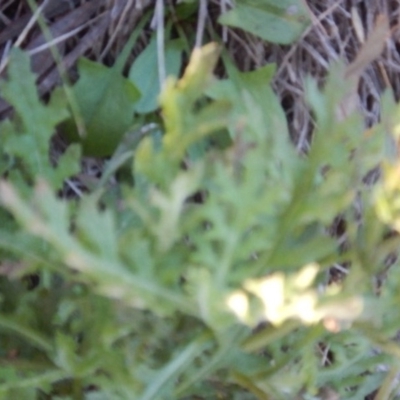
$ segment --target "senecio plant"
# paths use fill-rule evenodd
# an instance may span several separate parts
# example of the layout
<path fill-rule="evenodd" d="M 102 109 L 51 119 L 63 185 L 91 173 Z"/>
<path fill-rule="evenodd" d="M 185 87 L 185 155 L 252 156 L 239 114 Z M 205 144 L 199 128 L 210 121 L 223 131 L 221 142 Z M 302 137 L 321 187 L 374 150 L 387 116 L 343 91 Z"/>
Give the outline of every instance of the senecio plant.
<path fill-rule="evenodd" d="M 130 130 L 104 166 L 104 177 L 91 180 L 80 196 L 61 196 L 64 181 L 80 173 L 81 144 L 71 144 L 61 156 L 50 155 L 50 141 L 57 127 L 70 125 L 73 91 L 56 90 L 46 105 L 39 100 L 27 55 L 20 51 L 12 52 L 7 80 L 1 83 L 1 94 L 15 108 L 15 116 L 0 124 L 0 288 L 0 399 L 141 399 L 363 399 L 367 394 L 377 399 L 394 398 L 399 389 L 400 349 L 396 339 L 399 330 L 400 272 L 397 259 L 400 223 L 399 191 L 400 165 L 393 149 L 399 133 L 400 111 L 389 93 L 383 97 L 381 123 L 366 130 L 361 115 L 355 111 L 338 118 L 337 110 L 348 91 L 341 64 L 334 66 L 322 90 L 311 78 L 306 83 L 306 95 L 315 120 L 312 147 L 307 155 L 297 153 L 290 140 L 285 116 L 269 84 L 276 68 L 271 64 L 252 72 L 241 73 L 223 56 L 229 78 L 218 80 L 211 75 L 220 54 L 215 43 L 195 50 L 181 79 L 167 78 L 159 99 L 163 119 Z M 373 187 L 365 184 L 365 175 L 379 164 L 382 177 Z M 341 239 L 329 232 L 339 215 L 345 228 Z M 129 173 L 122 179 L 110 179 L 120 167 Z M 125 93 L 137 102 L 139 92 L 125 87 Z M 338 264 L 344 272 L 335 279 L 330 270 Z M 110 108 L 109 121 L 115 121 L 114 109 Z"/>

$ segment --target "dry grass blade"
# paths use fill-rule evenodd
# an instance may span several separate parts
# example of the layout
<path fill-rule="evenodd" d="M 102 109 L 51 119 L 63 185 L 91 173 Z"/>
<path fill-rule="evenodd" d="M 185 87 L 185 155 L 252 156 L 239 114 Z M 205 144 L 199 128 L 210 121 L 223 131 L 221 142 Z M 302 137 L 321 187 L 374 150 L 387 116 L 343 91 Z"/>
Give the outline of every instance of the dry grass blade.
<path fill-rule="evenodd" d="M 358 108 L 359 103 L 359 99 L 357 94 L 357 90 L 361 76 L 364 71 L 370 64 L 372 62 L 380 56 L 384 48 L 385 43 L 388 38 L 390 33 L 390 29 L 387 16 L 381 14 L 377 18 L 374 30 L 372 31 L 367 40 L 362 46 L 354 61 L 346 67 L 344 74 L 344 79 L 348 86 L 348 92 L 339 105 L 337 109 L 337 116 L 339 121 L 343 120 Z"/>
<path fill-rule="evenodd" d="M 387 16 L 382 14 L 377 17 L 376 24 L 374 29 L 358 53 L 356 59 L 346 68 L 345 75 L 345 80 L 358 80 L 365 69 L 369 64 L 380 56 L 384 48 L 384 45 L 390 34 L 389 22 Z"/>

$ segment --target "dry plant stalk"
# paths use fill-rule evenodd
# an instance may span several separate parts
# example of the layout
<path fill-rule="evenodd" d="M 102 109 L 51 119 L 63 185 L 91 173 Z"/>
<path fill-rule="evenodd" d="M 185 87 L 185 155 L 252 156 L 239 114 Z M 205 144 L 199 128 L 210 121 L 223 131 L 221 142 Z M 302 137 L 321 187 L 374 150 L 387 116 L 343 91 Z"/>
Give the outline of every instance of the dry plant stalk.
<path fill-rule="evenodd" d="M 370 64 L 372 62 L 380 56 L 384 48 L 385 43 L 390 34 L 390 29 L 388 19 L 386 16 L 381 14 L 377 17 L 374 29 L 369 36 L 361 48 L 353 62 L 346 67 L 344 74 L 344 79 L 349 88 L 347 93 L 337 108 L 337 118 L 340 122 L 347 117 L 358 108 L 359 104 L 358 90 L 359 82 L 363 72 Z"/>

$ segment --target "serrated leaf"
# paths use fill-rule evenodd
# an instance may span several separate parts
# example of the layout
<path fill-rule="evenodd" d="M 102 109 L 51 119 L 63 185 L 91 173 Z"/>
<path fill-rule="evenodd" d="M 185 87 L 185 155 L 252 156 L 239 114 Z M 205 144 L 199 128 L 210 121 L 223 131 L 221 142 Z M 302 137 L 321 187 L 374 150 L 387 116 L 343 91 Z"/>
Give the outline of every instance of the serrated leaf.
<path fill-rule="evenodd" d="M 215 43 L 211 43 L 203 47 L 193 51 L 189 64 L 186 69 L 182 78 L 178 81 L 169 78 L 160 97 L 160 102 L 162 107 L 167 133 L 164 140 L 167 149 L 173 150 L 179 143 L 183 137 L 188 135 L 197 129 L 197 121 L 194 120 L 197 116 L 193 109 L 195 101 L 201 97 L 212 78 L 212 72 L 218 59 L 219 53 L 219 47 Z M 177 153 L 181 153 L 182 149 Z"/>
<path fill-rule="evenodd" d="M 289 44 L 296 40 L 304 30 L 308 23 L 308 16 L 302 3 L 297 0 L 286 0 L 277 2 L 273 0 L 238 0 L 234 9 L 229 11 L 221 16 L 218 21 L 221 24 L 240 28 L 270 42 L 282 44 Z"/>
<path fill-rule="evenodd" d="M 157 156 L 151 141 L 146 138 L 140 143 L 137 151 L 136 162 L 137 172 L 145 174 L 153 180 L 164 184 L 171 180 L 179 168 L 182 158 L 190 145 L 220 129 L 226 127 L 230 110 L 228 102 L 217 102 L 207 105 L 202 104 L 203 96 L 206 88 L 212 81 L 212 72 L 219 57 L 219 46 L 215 43 L 211 43 L 201 48 L 196 48 L 191 55 L 190 61 L 181 79 L 177 81 L 172 77 L 166 80 L 160 99 L 166 132 L 162 141 L 163 147 Z M 155 167 L 157 164 L 160 168 Z"/>
<path fill-rule="evenodd" d="M 52 182 L 56 182 L 56 187 L 61 186 L 61 185 L 65 179 L 76 174 L 80 172 L 81 148 L 77 145 L 70 145 L 67 149 L 62 155 L 59 159 L 57 163 L 57 167 L 54 171 Z"/>
<path fill-rule="evenodd" d="M 2 95 L 15 109 L 22 121 L 24 128 L 31 134 L 41 156 L 45 153 L 47 157 L 49 146 L 48 141 L 56 125 L 64 119 L 68 117 L 68 113 L 65 107 L 65 103 L 61 101 L 46 107 L 42 104 L 36 90 L 36 78 L 30 70 L 30 56 L 18 49 L 13 49 L 10 58 L 8 73 L 9 78 L 7 82 L 1 84 L 1 91 Z M 28 148 L 30 152 L 33 148 Z"/>
<path fill-rule="evenodd" d="M 91 197 L 87 197 L 82 200 L 76 223 L 77 223 L 77 233 L 83 243 L 92 251 L 100 255 L 104 259 L 115 261 L 118 259 L 117 254 L 117 250 L 116 235 L 113 216 L 110 210 L 102 212 L 98 211 L 97 206 L 97 199 Z"/>
<path fill-rule="evenodd" d="M 109 68 L 95 62 L 85 59 L 81 59 L 78 65 L 80 78 L 72 89 L 78 106 L 85 124 L 86 132 L 86 137 L 80 138 L 74 123 L 71 119 L 63 125 L 63 131 L 70 140 L 82 142 L 84 154 L 101 157 L 111 155 L 118 145 L 121 139 L 133 122 L 133 115 L 135 104 L 140 97 L 140 93 L 133 83 L 122 76 L 116 66 Z"/>
<path fill-rule="evenodd" d="M 160 312 L 168 312 L 174 304 L 192 312 L 192 307 L 181 294 L 169 288 L 161 286 L 151 281 L 130 273 L 128 267 L 115 258 L 112 252 L 114 248 L 112 242 L 107 248 L 112 253 L 106 257 L 99 256 L 98 251 L 91 251 L 77 238 L 70 231 L 70 224 L 67 212 L 67 204 L 57 199 L 45 183 L 41 182 L 35 190 L 34 205 L 25 202 L 8 182 L 0 181 L 0 202 L 13 213 L 26 230 L 32 234 L 43 239 L 59 252 L 65 264 L 98 282 L 97 291 L 108 297 L 124 299 L 128 305 L 141 308 L 146 307 L 149 301 L 153 310 L 157 308 Z M 111 226 L 106 219 L 105 224 L 100 223 L 101 228 Z M 159 297 L 165 297 L 165 301 L 159 301 Z M 92 225 L 96 226 L 96 222 Z"/>
<path fill-rule="evenodd" d="M 158 105 L 158 97 L 160 93 L 160 85 L 158 71 L 158 63 L 156 38 L 154 36 L 150 43 L 140 55 L 136 59 L 130 69 L 129 76 L 129 80 L 135 84 L 142 94 L 142 96 L 136 105 L 135 110 L 139 113 L 148 113 L 157 109 Z M 181 55 L 184 45 L 182 39 L 168 41 L 165 45 L 165 67 L 167 76 L 178 76 L 181 64 Z"/>
<path fill-rule="evenodd" d="M 268 141 L 273 149 L 272 153 L 278 157 L 284 157 L 286 161 L 289 153 L 290 159 L 295 160 L 294 151 L 289 139 L 289 135 L 286 118 L 282 108 L 270 85 L 272 79 L 276 68 L 274 64 L 270 64 L 255 71 L 242 73 L 238 71 L 228 62 L 227 66 L 230 70 L 230 79 L 218 81 L 207 90 L 207 95 L 216 100 L 229 100 L 233 104 L 235 119 L 232 119 L 233 123 L 230 127 L 231 136 L 234 137 L 238 129 L 238 123 L 246 125 L 246 139 Z"/>
<path fill-rule="evenodd" d="M 16 48 L 11 54 L 9 68 L 9 80 L 1 84 L 2 95 L 15 109 L 21 123 L 17 122 L 3 122 L 4 131 L 3 144 L 5 153 L 19 158 L 26 167 L 29 175 L 35 179 L 41 176 L 47 178 L 55 188 L 59 188 L 65 178 L 79 170 L 78 157 L 67 157 L 61 163 L 62 169 L 54 170 L 49 159 L 50 140 L 55 130 L 55 126 L 68 117 L 68 113 L 65 98 L 56 94 L 51 99 L 48 105 L 43 105 L 37 93 L 34 75 L 30 71 L 30 61 L 29 56 Z"/>

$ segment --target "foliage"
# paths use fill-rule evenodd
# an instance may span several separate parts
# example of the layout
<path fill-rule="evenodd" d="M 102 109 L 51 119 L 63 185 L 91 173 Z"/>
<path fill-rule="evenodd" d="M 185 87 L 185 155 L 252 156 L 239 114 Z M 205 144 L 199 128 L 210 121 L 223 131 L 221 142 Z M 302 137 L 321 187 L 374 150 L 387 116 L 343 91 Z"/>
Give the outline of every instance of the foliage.
<path fill-rule="evenodd" d="M 222 15 L 218 20 L 221 24 L 240 28 L 268 41 L 276 43 L 287 44 L 291 43 L 298 38 L 308 24 L 309 20 L 308 14 L 303 2 L 294 0 L 286 0 L 278 2 L 274 0 L 238 0 L 234 8 Z"/>
<path fill-rule="evenodd" d="M 181 78 L 168 77 L 159 99 L 163 118 L 147 131 L 131 129 L 132 110 L 142 113 L 154 111 L 154 86 L 139 100 L 137 76 L 155 56 L 152 42 L 131 68 L 129 80 L 123 79 L 116 66 L 110 69 L 87 61 L 81 61 L 81 78 L 73 89 L 91 142 L 82 142 L 83 151 L 103 155 L 112 149 L 113 154 L 105 168 L 105 177 L 88 186 L 80 199 L 59 196 L 64 180 L 79 173 L 79 146 L 73 143 L 59 159 L 49 159 L 51 136 L 60 123 L 71 120 L 71 106 L 60 91 L 55 91 L 47 105 L 39 102 L 26 54 L 14 50 L 10 63 L 8 80 L 1 85 L 2 95 L 15 107 L 15 118 L 1 122 L 0 245 L 0 340 L 0 398 L 49 399 L 284 399 L 324 399 L 329 393 L 344 399 L 361 399 L 378 389 L 377 400 L 395 396 L 400 354 L 396 338 L 400 322 L 398 311 L 400 274 L 397 259 L 399 219 L 398 193 L 399 163 L 390 150 L 398 139 L 399 107 L 388 92 L 382 102 L 382 122 L 366 131 L 361 116 L 355 111 L 338 119 L 338 108 L 349 93 L 341 64 L 333 66 L 323 90 L 310 78 L 307 82 L 307 99 L 316 119 L 313 145 L 307 157 L 296 152 L 290 142 L 285 116 L 270 86 L 276 68 L 272 64 L 246 74 L 237 70 L 223 53 L 223 62 L 229 77 L 219 80 L 211 76 L 221 49 L 214 43 L 195 50 Z M 107 178 L 128 161 L 132 180 L 115 185 Z M 383 165 L 383 179 L 373 188 L 366 186 L 364 177 L 376 165 Z M 329 228 L 340 215 L 346 226 L 344 244 L 329 234 Z M 347 265 L 346 275 L 333 282 L 330 270 L 334 264 Z M 180 43 L 169 41 L 171 54 L 180 54 Z M 106 132 L 114 120 L 118 139 Z M 98 148 L 93 134 L 105 139 Z M 98 100 L 105 103 L 99 109 L 92 107 Z M 178 71 L 171 60 L 171 71 Z"/>

